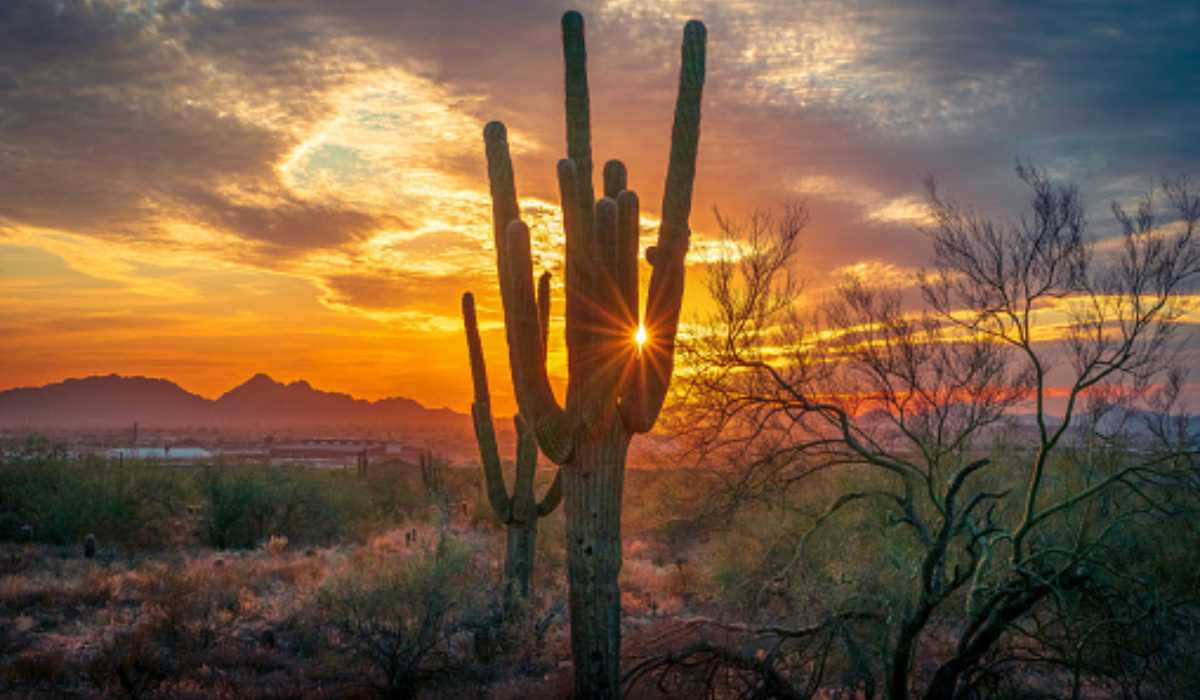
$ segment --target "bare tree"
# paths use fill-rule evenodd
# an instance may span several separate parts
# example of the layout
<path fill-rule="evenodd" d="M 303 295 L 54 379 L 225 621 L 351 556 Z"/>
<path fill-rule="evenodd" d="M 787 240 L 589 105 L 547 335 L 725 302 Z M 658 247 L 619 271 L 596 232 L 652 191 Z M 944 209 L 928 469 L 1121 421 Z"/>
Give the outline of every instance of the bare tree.
<path fill-rule="evenodd" d="M 1019 166 L 1016 173 L 1031 188 L 1031 210 L 1014 223 L 1002 224 L 946 199 L 928 183 L 933 265 L 914 280 L 922 308 L 906 311 L 902 291 L 850 281 L 808 318 L 796 311 L 798 289 L 789 273 L 805 217 L 796 207 L 776 219 L 760 213 L 744 224 L 720 219 L 739 252 L 715 266 L 707 284 L 717 309 L 709 324 L 683 348 L 691 373 L 680 399 L 680 426 L 701 460 L 720 465 L 717 509 L 728 512 L 762 499 L 784 499 L 819 473 L 842 469 L 859 485 L 840 494 L 818 515 L 775 580 L 801 578 L 810 539 L 851 508 L 864 504 L 886 514 L 903 553 L 908 591 L 897 600 L 860 597 L 850 614 L 878 614 L 890 621 L 881 647 L 883 682 L 888 698 L 907 698 L 914 691 L 913 660 L 934 627 L 955 641 L 924 684 L 924 698 L 957 698 L 982 671 L 998 648 L 1052 602 L 1058 604 L 1112 569 L 1105 546 L 1127 519 L 1148 513 L 1170 515 L 1164 493 L 1194 475 L 1186 423 L 1169 421 L 1181 391 L 1179 323 L 1186 287 L 1200 275 L 1200 200 L 1184 180 L 1165 182 L 1162 189 L 1176 216 L 1162 221 L 1149 195 L 1134 214 L 1113 205 L 1121 237 L 1092 241 L 1076 188 L 1054 184 L 1033 167 Z M 1095 506 L 1111 498 L 1120 504 L 1106 515 Z M 1015 417 L 1028 410 L 1027 427 Z"/>

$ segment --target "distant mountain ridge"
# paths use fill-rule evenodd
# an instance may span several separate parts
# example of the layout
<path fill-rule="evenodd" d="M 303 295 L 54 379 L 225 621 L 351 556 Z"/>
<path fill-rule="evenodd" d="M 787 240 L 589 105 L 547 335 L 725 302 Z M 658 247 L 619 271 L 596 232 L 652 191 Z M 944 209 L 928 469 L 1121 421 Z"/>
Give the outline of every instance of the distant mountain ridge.
<path fill-rule="evenodd" d="M 128 426 L 135 420 L 148 427 L 219 427 L 223 428 L 352 427 L 394 430 L 412 429 L 462 429 L 469 426 L 470 417 L 445 408 L 429 409 L 411 398 L 393 397 L 372 401 L 356 398 L 348 394 L 318 390 L 302 379 L 285 385 L 260 372 L 214 400 L 194 394 L 165 379 L 113 374 L 69 379 L 39 387 L 12 389 L 0 392 L 0 427 L 91 428 Z"/>

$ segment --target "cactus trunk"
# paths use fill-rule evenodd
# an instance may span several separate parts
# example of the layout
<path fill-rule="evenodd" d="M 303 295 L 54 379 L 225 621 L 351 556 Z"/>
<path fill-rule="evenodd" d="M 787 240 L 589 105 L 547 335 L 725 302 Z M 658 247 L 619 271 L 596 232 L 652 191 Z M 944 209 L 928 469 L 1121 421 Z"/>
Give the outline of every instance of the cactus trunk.
<path fill-rule="evenodd" d="M 535 561 L 537 530 L 537 519 L 530 519 L 527 523 L 511 524 L 506 527 L 506 537 L 507 543 L 505 565 L 505 577 L 506 595 L 527 598 L 531 591 L 531 584 Z"/>
<path fill-rule="evenodd" d="M 566 520 L 572 655 L 575 667 L 575 698 L 611 698 L 620 695 L 619 675 L 621 598 L 618 579 L 622 563 L 621 516 L 624 472 L 629 439 L 618 423 L 614 422 L 612 431 L 578 441 L 573 461 L 564 466 L 563 492 Z"/>

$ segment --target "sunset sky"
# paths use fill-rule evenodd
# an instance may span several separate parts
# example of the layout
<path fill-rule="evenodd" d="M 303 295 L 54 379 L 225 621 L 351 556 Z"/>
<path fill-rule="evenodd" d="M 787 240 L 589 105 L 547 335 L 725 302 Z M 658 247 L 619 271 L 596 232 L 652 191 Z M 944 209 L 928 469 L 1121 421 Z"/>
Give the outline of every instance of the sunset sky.
<path fill-rule="evenodd" d="M 595 158 L 623 158 L 643 202 L 646 241 L 653 235 L 665 169 L 683 22 L 695 16 L 708 25 L 708 75 L 692 224 L 695 231 L 685 321 L 703 304 L 702 262 L 715 251 L 714 205 L 734 215 L 795 201 L 807 202 L 812 221 L 804 237 L 802 273 L 813 299 L 846 274 L 904 284 L 930 253 L 922 233 L 922 178 L 932 173 L 946 192 L 998 216 L 1018 213 L 1024 196 L 1012 166 L 1024 158 L 1080 186 L 1095 235 L 1112 235 L 1109 202 L 1133 202 L 1160 175 L 1200 174 L 1200 8 L 1195 1 L 1142 3 L 634 1 L 579 3 L 388 0 L 2 0 L 0 12 L 0 389 L 110 372 L 166 377 L 205 397 L 218 395 L 258 371 L 370 399 L 403 394 L 428 405 L 467 410 L 470 388 L 458 303 L 464 290 L 477 293 L 497 409 L 512 410 L 498 304 L 481 131 L 487 120 L 500 119 L 508 125 L 521 201 L 541 261 L 561 285 L 561 241 L 553 163 L 565 155 L 559 16 L 578 8 L 586 17 Z M 557 288 L 550 362 L 562 378 L 562 286 Z"/>

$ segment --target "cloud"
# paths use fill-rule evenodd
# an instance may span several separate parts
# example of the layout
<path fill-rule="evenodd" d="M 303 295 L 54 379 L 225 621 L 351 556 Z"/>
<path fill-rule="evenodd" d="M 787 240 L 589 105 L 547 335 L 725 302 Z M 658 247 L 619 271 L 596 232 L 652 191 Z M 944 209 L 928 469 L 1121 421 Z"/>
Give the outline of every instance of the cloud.
<path fill-rule="evenodd" d="M 195 220 L 273 248 L 304 249 L 342 243 L 376 224 L 372 216 L 328 203 L 317 205 L 297 200 L 282 187 L 274 165 L 291 143 L 328 109 L 323 97 L 342 73 L 305 48 L 298 35 L 258 34 L 253 15 L 203 3 L 42 2 L 37 0 L 15 0 L 0 10 L 0 84 L 4 107 L 0 109 L 0 150 L 8 167 L 0 171 L 0 216 L 16 223 L 68 230 L 104 238 L 148 240 L 160 237 L 163 219 Z M 247 202 L 247 193 L 261 200 L 259 204 Z M 251 54 L 255 61 L 236 59 Z"/>
<path fill-rule="evenodd" d="M 105 285 L 116 304 L 177 306 L 142 311 L 152 318 L 200 318 L 250 334 L 261 317 L 230 319 L 229 306 L 237 296 L 303 306 L 303 321 L 328 329 L 411 326 L 452 331 L 459 292 L 472 288 L 485 309 L 495 309 L 495 273 L 480 131 L 488 119 L 507 122 L 524 214 L 533 223 L 535 264 L 561 276 L 562 246 L 553 163 L 564 153 L 558 3 L 395 0 L 6 0 L 0 14 L 0 238 L 52 255 L 71 270 L 35 284 L 4 270 L 0 282 L 39 299 L 39 313 L 65 320 L 86 285 Z M 587 18 L 595 158 L 623 158 L 642 202 L 646 238 L 651 238 L 662 195 L 683 20 L 700 16 L 709 26 L 709 68 L 693 223 L 695 273 L 718 248 L 713 205 L 734 216 L 801 198 L 812 213 L 803 248 L 803 275 L 827 283 L 833 270 L 881 274 L 916 268 L 927 260 L 921 180 L 931 172 L 948 193 L 1002 219 L 1020 212 L 1027 198 L 1011 167 L 1022 156 L 1079 183 L 1097 231 L 1108 235 L 1107 200 L 1131 201 L 1156 174 L 1187 172 L 1200 157 L 1200 13 L 1192 3 L 1046 5 L 995 1 L 956 5 L 932 2 L 600 0 L 579 6 Z M 23 318 L 10 301 L 5 318 Z"/>
<path fill-rule="evenodd" d="M 372 235 L 391 179 L 409 188 L 479 187 L 478 124 L 497 116 L 531 140 L 517 164 L 523 193 L 553 200 L 552 161 L 561 149 L 560 77 L 544 67 L 557 61 L 557 7 L 549 3 L 289 2 L 57 3 L 15 0 L 3 10 L 6 103 L 4 149 L 13 162 L 0 211 L 11 220 L 112 236 L 152 237 L 146 222 L 164 215 L 190 218 L 264 244 L 273 254 L 341 244 Z M 661 189 L 680 22 L 701 15 L 711 27 L 710 71 L 698 211 L 700 230 L 712 225 L 703 203 L 741 210 L 792 196 L 796 182 L 815 177 L 835 178 L 842 190 L 909 207 L 925 173 L 935 172 L 996 207 L 1011 205 L 1017 191 L 1008 166 L 1018 155 L 1040 159 L 1068 176 L 1093 180 L 1097 158 L 1111 164 L 1132 155 L 1157 171 L 1194 163 L 1195 147 L 1167 148 L 1164 139 L 1194 145 L 1180 133 L 1197 128 L 1196 59 L 1190 43 L 1197 12 L 1184 3 L 1144 10 L 1099 6 L 1070 10 L 996 3 L 958 8 L 927 4 L 613 2 L 587 6 L 597 157 L 625 156 L 648 210 L 655 208 Z M 910 217 L 893 215 L 896 205 L 857 215 L 838 205 L 813 227 L 827 235 L 834 215 L 892 224 L 890 237 L 861 230 L 863 245 L 890 244 L 898 254 L 910 246 Z M 262 194 L 259 208 L 229 195 L 231 189 Z M 303 180 L 295 174 L 300 159 L 310 166 Z M 812 194 L 816 208 L 832 194 Z"/>

